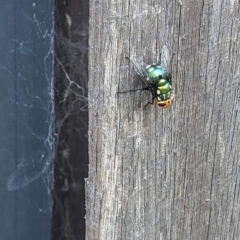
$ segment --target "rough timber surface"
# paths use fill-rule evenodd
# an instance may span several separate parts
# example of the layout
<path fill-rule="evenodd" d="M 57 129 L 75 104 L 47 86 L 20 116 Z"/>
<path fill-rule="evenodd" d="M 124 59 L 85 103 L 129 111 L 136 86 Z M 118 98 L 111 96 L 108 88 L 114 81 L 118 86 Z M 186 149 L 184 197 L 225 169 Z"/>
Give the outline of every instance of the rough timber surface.
<path fill-rule="evenodd" d="M 109 240 L 122 239 L 159 240 L 192 239 L 196 240 L 213 239 L 239 239 L 240 233 L 239 215 L 240 209 L 239 189 L 240 175 L 240 146 L 239 142 L 240 104 L 239 32 L 240 26 L 240 11 L 238 1 L 197 1 L 193 0 L 183 1 L 130 1 L 90 0 L 89 73 L 89 151 L 90 158 L 89 177 L 86 181 L 87 196 L 86 233 L 88 240 Z M 142 83 L 125 57 L 142 60 L 148 63 L 156 61 L 163 45 L 167 45 L 171 54 L 175 53 L 172 66 L 173 86 L 175 94 L 174 106 L 166 110 L 153 105 L 144 110 L 144 106 L 150 98 L 149 92 L 138 92 L 118 95 L 116 92 L 142 87 Z"/>

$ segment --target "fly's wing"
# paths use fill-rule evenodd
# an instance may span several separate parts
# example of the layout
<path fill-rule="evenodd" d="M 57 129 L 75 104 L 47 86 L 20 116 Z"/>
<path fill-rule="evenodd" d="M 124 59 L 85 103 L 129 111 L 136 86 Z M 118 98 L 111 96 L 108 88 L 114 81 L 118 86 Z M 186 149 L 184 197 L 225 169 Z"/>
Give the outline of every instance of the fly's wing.
<path fill-rule="evenodd" d="M 145 85 L 149 86 L 149 84 L 146 79 L 146 75 L 144 74 L 145 72 L 145 67 L 148 65 L 143 62 L 139 64 L 138 62 L 137 64 L 137 61 L 129 59 L 131 58 L 126 57 L 133 65 L 136 72 L 141 78 Z"/>
<path fill-rule="evenodd" d="M 162 49 L 161 56 L 161 65 L 165 71 L 169 74 L 171 72 L 170 65 L 171 65 L 170 63 L 171 59 L 170 56 L 169 51 L 166 45 L 164 45 Z"/>

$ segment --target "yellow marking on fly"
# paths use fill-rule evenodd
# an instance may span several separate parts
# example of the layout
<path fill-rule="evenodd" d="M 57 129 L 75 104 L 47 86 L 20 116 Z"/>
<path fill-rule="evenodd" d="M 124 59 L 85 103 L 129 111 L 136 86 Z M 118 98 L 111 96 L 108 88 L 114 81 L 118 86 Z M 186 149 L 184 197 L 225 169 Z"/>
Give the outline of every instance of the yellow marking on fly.
<path fill-rule="evenodd" d="M 172 95 L 169 99 L 163 100 L 157 100 L 157 105 L 164 108 L 167 108 L 171 106 L 173 102 L 173 98 L 174 99 Z"/>

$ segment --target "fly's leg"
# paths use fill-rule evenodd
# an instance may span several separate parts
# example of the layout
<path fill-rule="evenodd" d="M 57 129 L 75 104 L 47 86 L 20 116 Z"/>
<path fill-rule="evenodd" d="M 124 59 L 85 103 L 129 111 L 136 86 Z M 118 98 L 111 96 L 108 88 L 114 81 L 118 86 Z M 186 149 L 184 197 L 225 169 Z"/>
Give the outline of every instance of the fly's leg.
<path fill-rule="evenodd" d="M 172 75 L 170 74 L 168 74 L 166 78 L 166 80 L 168 80 L 171 85 L 172 83 Z"/>
<path fill-rule="evenodd" d="M 152 96 L 152 102 L 149 102 L 145 105 L 144 110 L 149 104 L 153 105 L 154 101 L 154 96 Z"/>
<path fill-rule="evenodd" d="M 119 91 L 116 93 L 123 93 L 134 92 L 146 90 L 149 90 L 149 87 L 144 87 L 146 88 L 136 89 L 125 91 Z"/>
<path fill-rule="evenodd" d="M 159 58 L 158 65 L 161 66 L 161 57 L 162 53 L 160 53 Z"/>

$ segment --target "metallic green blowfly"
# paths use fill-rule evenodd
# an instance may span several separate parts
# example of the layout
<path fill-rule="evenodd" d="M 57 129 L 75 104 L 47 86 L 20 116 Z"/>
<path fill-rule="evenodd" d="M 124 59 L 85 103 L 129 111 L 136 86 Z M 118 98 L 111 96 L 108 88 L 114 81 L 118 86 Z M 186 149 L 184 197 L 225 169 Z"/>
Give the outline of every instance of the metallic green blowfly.
<path fill-rule="evenodd" d="M 137 73 L 141 78 L 146 87 L 140 89 L 136 89 L 128 91 L 118 92 L 119 93 L 133 92 L 141 90 L 149 90 L 152 95 L 152 102 L 148 102 L 145 106 L 145 107 L 149 105 L 149 104 L 153 104 L 155 98 L 158 106 L 165 108 L 167 108 L 171 106 L 173 102 L 172 83 L 172 79 L 171 74 L 169 71 L 170 61 L 168 49 L 165 45 L 162 50 L 162 52 L 160 56 L 160 60 L 158 63 L 150 65 L 143 64 L 139 65 L 134 61 L 130 60 L 127 56 L 127 58 L 134 66 L 135 70 Z"/>

